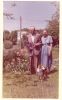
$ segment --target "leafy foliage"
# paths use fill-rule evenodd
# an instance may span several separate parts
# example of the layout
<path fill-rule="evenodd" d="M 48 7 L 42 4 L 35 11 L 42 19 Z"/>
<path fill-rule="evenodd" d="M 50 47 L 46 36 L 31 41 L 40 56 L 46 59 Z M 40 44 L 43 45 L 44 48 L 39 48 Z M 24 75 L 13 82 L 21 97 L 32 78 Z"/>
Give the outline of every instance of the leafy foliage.
<path fill-rule="evenodd" d="M 5 40 L 4 43 L 4 48 L 9 49 L 13 47 L 13 45 L 11 41 L 9 40 Z"/>
<path fill-rule="evenodd" d="M 8 30 L 7 30 L 6 29 L 3 33 L 3 40 L 10 40 L 10 36 L 11 38 L 10 33 Z"/>
<path fill-rule="evenodd" d="M 53 15 L 51 19 L 51 20 L 48 21 L 48 23 L 47 28 L 49 32 L 53 35 L 57 35 L 58 37 L 59 33 L 59 3 L 54 3 L 56 2 L 53 3 L 56 9 L 56 11 Z"/>
<path fill-rule="evenodd" d="M 15 46 L 16 42 L 17 44 L 17 31 L 15 30 L 16 31 L 12 31 L 11 34 L 11 40 Z"/>

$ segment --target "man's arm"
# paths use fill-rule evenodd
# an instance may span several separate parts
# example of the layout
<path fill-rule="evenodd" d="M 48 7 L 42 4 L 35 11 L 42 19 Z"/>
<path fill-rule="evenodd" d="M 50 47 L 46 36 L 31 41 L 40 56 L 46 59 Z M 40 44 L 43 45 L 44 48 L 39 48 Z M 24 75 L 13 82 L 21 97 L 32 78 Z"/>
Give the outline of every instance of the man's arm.
<path fill-rule="evenodd" d="M 42 45 L 41 44 L 43 43 L 39 42 L 34 44 L 36 46 Z"/>
<path fill-rule="evenodd" d="M 41 41 L 41 35 L 38 35 L 37 40 L 38 40 L 36 44 L 35 42 L 35 46 L 40 46 L 42 44 Z"/>

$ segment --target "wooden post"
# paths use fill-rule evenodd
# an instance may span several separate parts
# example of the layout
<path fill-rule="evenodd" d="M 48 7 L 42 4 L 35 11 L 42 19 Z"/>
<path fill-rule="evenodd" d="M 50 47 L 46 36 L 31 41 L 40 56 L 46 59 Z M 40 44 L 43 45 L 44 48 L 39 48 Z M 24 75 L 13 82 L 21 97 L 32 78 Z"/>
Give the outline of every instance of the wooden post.
<path fill-rule="evenodd" d="M 22 19 L 20 15 L 20 51 L 21 49 L 21 35 L 22 23 Z"/>

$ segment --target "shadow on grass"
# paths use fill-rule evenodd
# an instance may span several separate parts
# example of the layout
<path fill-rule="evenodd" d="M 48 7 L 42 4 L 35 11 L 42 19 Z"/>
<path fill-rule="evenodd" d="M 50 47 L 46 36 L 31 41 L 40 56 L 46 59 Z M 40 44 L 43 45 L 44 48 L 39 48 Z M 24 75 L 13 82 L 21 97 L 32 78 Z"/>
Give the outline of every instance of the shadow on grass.
<path fill-rule="evenodd" d="M 58 72 L 58 71 L 59 70 L 55 69 L 51 71 L 47 74 L 52 74 Z"/>

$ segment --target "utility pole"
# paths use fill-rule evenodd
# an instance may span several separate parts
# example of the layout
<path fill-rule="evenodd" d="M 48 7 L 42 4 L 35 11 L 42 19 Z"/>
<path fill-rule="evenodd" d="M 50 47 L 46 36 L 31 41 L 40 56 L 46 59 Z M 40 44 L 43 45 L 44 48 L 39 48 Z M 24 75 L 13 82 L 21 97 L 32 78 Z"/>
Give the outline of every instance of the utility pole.
<path fill-rule="evenodd" d="M 21 35 L 22 23 L 22 19 L 20 15 L 19 20 L 19 26 L 20 24 L 19 30 L 17 34 L 17 44 L 21 51 Z"/>
<path fill-rule="evenodd" d="M 21 48 L 21 35 L 22 23 L 22 17 L 20 15 L 20 50 Z"/>

